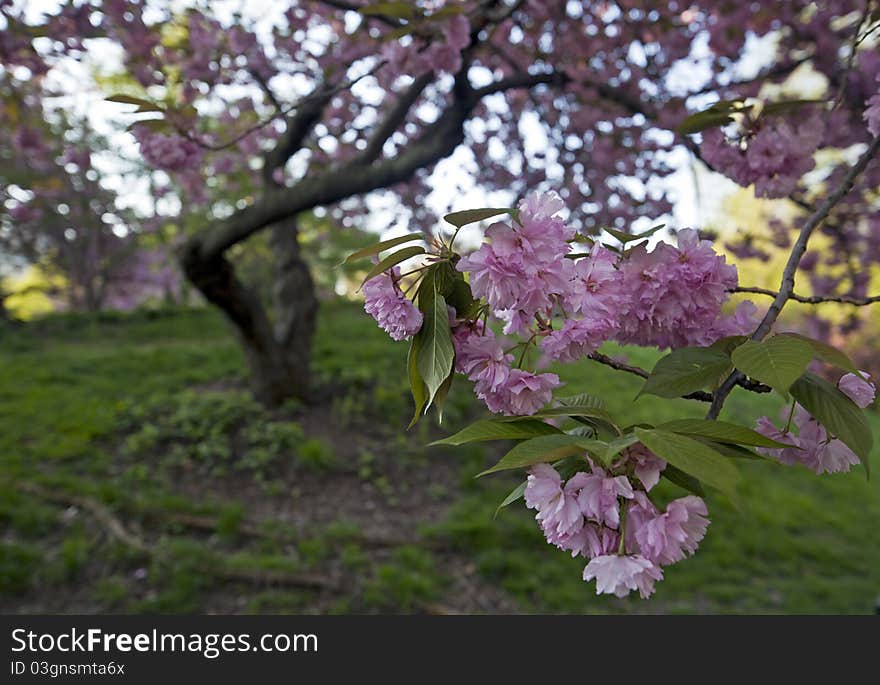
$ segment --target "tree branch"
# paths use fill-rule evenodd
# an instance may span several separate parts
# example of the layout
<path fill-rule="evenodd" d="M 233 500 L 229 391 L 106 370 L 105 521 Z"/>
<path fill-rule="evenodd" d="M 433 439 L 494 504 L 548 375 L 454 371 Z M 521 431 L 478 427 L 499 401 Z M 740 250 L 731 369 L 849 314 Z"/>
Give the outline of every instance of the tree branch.
<path fill-rule="evenodd" d="M 621 362 L 619 362 L 608 356 L 598 352 L 594 352 L 588 356 L 589 359 L 618 370 L 632 374 L 644 379 L 649 377 L 650 373 L 644 369 Z M 748 380 L 744 378 L 737 384 L 745 389 L 757 393 L 768 393 L 772 391 L 770 387 L 756 381 Z M 684 399 L 689 399 L 706 402 L 713 402 L 713 394 L 705 391 L 695 391 L 681 397 Z"/>
<path fill-rule="evenodd" d="M 833 207 L 851 190 L 857 177 L 868 165 L 880 149 L 880 136 L 876 136 L 871 142 L 855 164 L 850 169 L 835 190 L 831 192 L 804 224 L 790 254 L 784 270 L 780 288 L 763 319 L 751 337 L 752 340 L 760 341 L 769 333 L 787 301 L 792 297 L 797 269 L 807 247 L 809 239 L 814 231 L 828 215 Z M 727 397 L 735 386 L 746 377 L 736 369 L 722 384 L 715 393 L 707 418 L 712 419 L 717 418 Z"/>
<path fill-rule="evenodd" d="M 847 304 L 855 306 L 865 306 L 880 302 L 880 295 L 860 298 L 846 295 L 816 296 L 804 296 L 793 293 L 789 297 L 790 300 L 812 305 L 824 303 L 838 303 Z M 737 287 L 728 292 L 749 293 L 765 295 L 776 298 L 779 293 L 773 290 L 757 287 Z"/>
<path fill-rule="evenodd" d="M 390 138 L 403 122 L 416 101 L 425 89 L 434 79 L 434 72 L 429 71 L 416 78 L 413 82 L 399 97 L 375 130 L 366 147 L 360 155 L 356 158 L 355 163 L 362 164 L 370 164 L 378 158 L 386 141 Z"/>

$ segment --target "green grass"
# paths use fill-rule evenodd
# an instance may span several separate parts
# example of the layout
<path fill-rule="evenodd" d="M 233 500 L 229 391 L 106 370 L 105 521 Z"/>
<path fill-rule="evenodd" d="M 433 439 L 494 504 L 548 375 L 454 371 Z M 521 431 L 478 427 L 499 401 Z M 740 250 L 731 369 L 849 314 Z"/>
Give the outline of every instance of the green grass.
<path fill-rule="evenodd" d="M 424 534 L 475 566 L 481 582 L 506 591 L 522 610 L 557 612 L 751 612 L 870 613 L 880 592 L 880 549 L 873 537 L 880 524 L 880 487 L 859 468 L 848 474 L 818 477 L 804 469 L 757 462 L 743 464 L 740 510 L 716 494 L 708 495 L 712 525 L 696 557 L 669 568 L 652 601 L 598 597 L 580 578 L 583 563 L 545 544 L 531 515 L 519 502 L 493 518 L 496 505 L 518 481 L 511 473 L 474 479 L 494 453 L 487 446 L 424 449 L 432 431 L 429 421 L 405 434 L 412 407 L 406 393 L 405 346 L 392 344 L 354 304 L 328 303 L 322 311 L 314 358 L 318 381 L 333 389 L 333 428 L 357 441 L 359 455 L 345 463 L 323 437 L 310 435 L 300 424 L 257 408 L 242 390 L 203 390 L 200 386 L 244 380 L 242 356 L 225 323 L 211 310 L 179 310 L 93 317 L 60 314 L 15 329 L 0 329 L 0 528 L 0 601 L 7 611 L 16 610 L 19 596 L 70 597 L 70 607 L 100 611 L 201 611 L 226 588 L 202 572 L 205 565 L 222 564 L 233 570 L 291 572 L 337 566 L 358 579 L 347 593 L 317 605 L 308 590 L 237 586 L 241 611 L 414 611 L 453 592 L 435 547 L 407 547 L 380 557 L 357 544 L 358 520 L 317 532 L 308 540 L 289 541 L 284 521 L 263 521 L 268 535 L 261 543 L 245 543 L 239 531 L 246 505 L 215 487 L 215 479 L 230 475 L 261 486 L 268 497 L 283 497 L 289 484 L 276 472 L 287 453 L 310 478 L 326 478 L 329 489 L 340 470 L 347 470 L 384 495 L 391 511 L 405 482 L 391 482 L 381 467 L 390 458 L 415 471 L 441 460 L 454 460 L 460 473 L 458 489 L 438 483 L 424 488 L 423 501 L 451 502 L 449 515 L 424 527 Z M 560 370 L 569 394 L 587 392 L 604 397 L 609 409 L 628 424 L 703 415 L 705 405 L 644 397 L 633 403 L 640 380 L 590 362 Z M 152 559 L 96 533 L 82 513 L 73 516 L 65 507 L 21 491 L 22 481 L 96 499 L 139 527 L 159 526 L 161 555 Z M 761 414 L 778 415 L 779 399 L 736 391 L 721 417 L 749 424 Z M 477 412 L 465 383 L 458 383 L 450 398 L 446 430 L 452 431 Z M 160 513 L 211 516 L 218 522 L 214 534 L 197 535 L 156 519 Z M 198 498 L 176 491 L 172 472 L 183 464 L 196 470 L 204 482 Z M 610 348 L 608 354 L 627 354 L 631 362 L 649 369 L 658 356 L 647 350 Z M 359 445 L 365 428 L 385 434 L 383 441 Z M 245 463 L 229 466 L 229 449 L 246 451 Z M 880 417 L 870 414 L 872 429 L 880 437 Z M 145 583 L 149 589 L 131 596 L 136 583 Z M 877 448 L 872 463 L 880 473 Z"/>

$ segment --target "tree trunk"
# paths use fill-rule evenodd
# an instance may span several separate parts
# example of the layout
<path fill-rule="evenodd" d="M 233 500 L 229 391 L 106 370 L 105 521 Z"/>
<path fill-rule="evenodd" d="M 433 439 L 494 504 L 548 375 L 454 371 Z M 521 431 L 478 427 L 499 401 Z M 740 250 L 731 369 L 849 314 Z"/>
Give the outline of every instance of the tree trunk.
<path fill-rule="evenodd" d="M 275 336 L 289 366 L 310 369 L 311 351 L 319 303 L 315 291 L 315 286 L 308 267 L 301 254 L 296 217 L 272 225 L 271 243 L 276 253 L 276 268 L 274 294 L 276 315 Z"/>
<path fill-rule="evenodd" d="M 206 258 L 200 253 L 198 240 L 188 243 L 182 255 L 182 265 L 187 278 L 209 301 L 221 309 L 234 326 L 245 352 L 252 390 L 256 399 L 267 406 L 276 406 L 293 397 L 308 402 L 310 386 L 310 354 L 318 304 L 309 272 L 300 255 L 295 221 L 288 220 L 273 227 L 272 242 L 278 256 L 278 272 L 276 278 L 276 294 L 278 298 L 278 325 L 274 328 L 266 308 L 254 291 L 248 288 L 237 278 L 232 264 L 224 257 Z"/>

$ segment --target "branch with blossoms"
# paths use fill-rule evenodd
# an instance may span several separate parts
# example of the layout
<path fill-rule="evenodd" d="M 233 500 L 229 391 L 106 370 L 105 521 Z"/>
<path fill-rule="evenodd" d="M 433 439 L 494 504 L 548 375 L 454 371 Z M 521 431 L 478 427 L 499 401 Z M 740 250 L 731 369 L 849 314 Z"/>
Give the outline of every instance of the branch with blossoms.
<path fill-rule="evenodd" d="M 409 340 L 408 373 L 415 406 L 414 423 L 434 404 L 440 410 L 456 374 L 466 377 L 494 417 L 480 420 L 435 444 L 456 446 L 475 441 L 514 440 L 516 445 L 483 474 L 527 468 L 529 477 L 504 500 L 502 507 L 524 498 L 551 545 L 587 559 L 583 579 L 596 581 L 597 593 L 651 595 L 665 568 L 694 553 L 710 525 L 703 487 L 711 487 L 735 500 L 738 477 L 735 460 L 745 458 L 804 464 L 819 474 L 846 471 L 860 462 L 867 468 L 873 438 L 862 410 L 874 401 L 875 387 L 844 353 L 820 341 L 792 333 L 769 334 L 786 301 L 796 299 L 793 277 L 811 235 L 877 153 L 878 137 L 808 220 L 793 248 L 778 292 L 739 287 L 736 268 L 691 229 L 677 231 L 676 244 L 659 242 L 650 250 L 648 240 L 662 225 L 637 235 L 608 228 L 614 243 L 580 234 L 560 217 L 564 202 L 553 193 L 527 195 L 515 208 L 486 208 L 453 213 L 444 217 L 455 229 L 448 240 L 433 239 L 423 248 L 421 233 L 402 236 L 359 251 L 351 259 L 373 256 L 377 262 L 364 283 L 365 309 L 394 340 Z M 591 360 L 645 380 L 639 393 L 711 402 L 707 419 L 632 425 L 609 412 L 600 396 L 553 397 L 563 382 L 548 366 Z M 717 419 L 726 397 L 736 385 L 755 392 L 777 392 L 789 401 L 782 429 L 763 416 L 754 428 Z M 598 351 L 607 341 L 672 350 L 649 371 Z M 491 220 L 484 243 L 471 254 L 457 254 L 455 241 L 462 226 Z M 723 311 L 731 292 L 772 294 L 774 302 L 762 317 L 751 301 L 740 302 L 730 315 Z M 688 493 L 663 505 L 653 489 L 664 478 Z M 807 369 L 819 361 L 844 372 L 835 385 Z M 401 264 L 416 256 L 423 265 L 401 274 Z"/>

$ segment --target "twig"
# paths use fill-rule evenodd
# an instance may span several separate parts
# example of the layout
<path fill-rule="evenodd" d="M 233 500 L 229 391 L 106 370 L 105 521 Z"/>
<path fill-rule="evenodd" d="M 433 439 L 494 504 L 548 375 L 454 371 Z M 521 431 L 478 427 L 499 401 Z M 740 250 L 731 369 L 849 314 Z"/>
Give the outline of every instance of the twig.
<path fill-rule="evenodd" d="M 806 304 L 838 303 L 847 304 L 855 306 L 865 306 L 880 302 L 880 295 L 860 298 L 846 295 L 818 296 L 803 296 L 792 292 L 788 299 Z M 747 293 L 760 294 L 776 298 L 779 292 L 773 290 L 757 287 L 738 287 L 728 291 L 738 293 Z"/>
<path fill-rule="evenodd" d="M 650 376 L 649 372 L 642 368 L 617 361 L 606 355 L 597 352 L 593 352 L 588 358 L 602 364 L 646 379 Z M 772 392 L 772 388 L 759 382 L 743 378 L 738 384 L 745 389 L 759 394 Z M 690 399 L 698 401 L 709 402 L 713 402 L 713 394 L 705 391 L 695 391 L 681 397 L 684 399 Z"/>
<path fill-rule="evenodd" d="M 804 224 L 790 254 L 784 270 L 780 288 L 763 319 L 751 337 L 752 340 L 760 341 L 768 334 L 781 312 L 786 302 L 792 297 L 797 269 L 806 250 L 809 239 L 814 231 L 828 215 L 833 207 L 851 190 L 857 177 L 868 165 L 880 148 L 880 136 L 876 136 L 870 143 L 858 160 L 850 169 L 835 190 L 831 192 Z M 727 397 L 735 386 L 746 377 L 739 370 L 732 372 L 714 394 L 713 402 L 707 415 L 708 420 L 717 418 Z"/>

